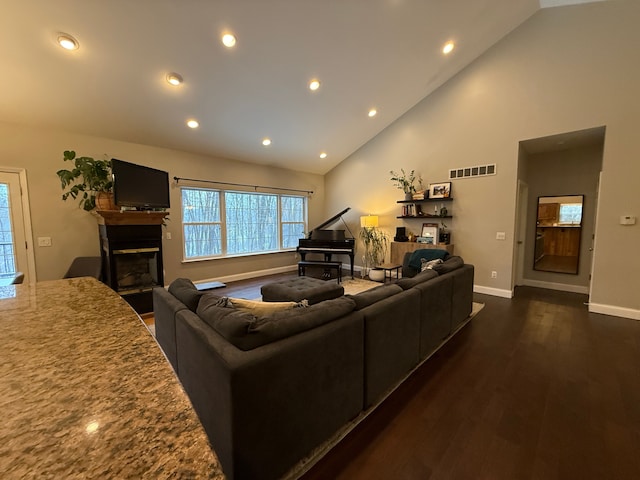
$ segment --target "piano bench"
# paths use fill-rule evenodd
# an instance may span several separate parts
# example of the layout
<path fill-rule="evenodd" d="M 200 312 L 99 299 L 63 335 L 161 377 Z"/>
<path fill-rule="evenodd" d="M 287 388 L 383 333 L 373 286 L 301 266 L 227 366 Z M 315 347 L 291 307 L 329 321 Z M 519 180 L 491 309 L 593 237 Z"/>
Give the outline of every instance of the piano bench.
<path fill-rule="evenodd" d="M 336 270 L 337 278 L 337 282 L 341 284 L 342 276 L 342 262 L 315 261 L 299 261 L 298 264 L 298 276 L 304 276 L 306 267 L 321 267 L 325 269 L 325 274 L 323 274 L 323 278 L 324 277 L 330 278 L 329 270 Z"/>
<path fill-rule="evenodd" d="M 306 299 L 310 305 L 323 301 L 339 297 L 344 294 L 344 288 L 342 285 L 310 277 L 297 277 L 263 285 L 261 288 L 262 297 L 264 302 L 275 301 L 293 301 L 298 302 Z"/>

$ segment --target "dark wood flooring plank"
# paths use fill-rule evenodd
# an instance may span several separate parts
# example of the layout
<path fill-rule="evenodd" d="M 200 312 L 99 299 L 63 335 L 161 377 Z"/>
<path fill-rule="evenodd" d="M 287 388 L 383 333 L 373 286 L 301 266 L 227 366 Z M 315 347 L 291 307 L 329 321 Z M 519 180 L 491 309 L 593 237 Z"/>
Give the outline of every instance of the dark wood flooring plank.
<path fill-rule="evenodd" d="M 512 300 L 476 294 L 474 299 L 487 304 L 479 315 L 403 384 L 368 418 L 301 478 L 305 480 L 334 478 L 341 479 L 487 479 L 491 480 L 640 479 L 640 321 L 587 313 L 586 295 L 520 287 Z"/>

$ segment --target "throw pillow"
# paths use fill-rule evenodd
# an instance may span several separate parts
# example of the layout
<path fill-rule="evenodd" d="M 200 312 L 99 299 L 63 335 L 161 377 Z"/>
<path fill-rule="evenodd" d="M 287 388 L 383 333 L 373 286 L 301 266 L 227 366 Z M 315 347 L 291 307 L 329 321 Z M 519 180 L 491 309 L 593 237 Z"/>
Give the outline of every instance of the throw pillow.
<path fill-rule="evenodd" d="M 217 306 L 231 308 L 235 308 L 252 314 L 257 317 L 268 316 L 276 312 L 288 310 L 296 308 L 304 308 L 309 306 L 307 300 L 303 300 L 300 302 L 265 302 L 253 300 L 248 300 L 239 298 L 223 297 L 218 301 Z"/>
<path fill-rule="evenodd" d="M 444 262 L 443 261 L 442 259 L 427 260 L 423 258 L 422 260 L 421 258 L 421 268 L 420 270 L 421 272 L 428 269 L 434 269 L 435 266 Z"/>
<path fill-rule="evenodd" d="M 220 306 L 220 298 L 216 299 L 204 296 L 199 305 L 197 312 L 198 316 L 222 336 L 239 349 L 246 351 L 309 330 L 338 319 L 347 315 L 355 309 L 355 302 L 350 298 L 343 296 L 336 299 L 324 301 L 306 308 L 291 308 L 272 313 L 269 317 L 256 318 L 253 314 L 234 308 Z"/>
<path fill-rule="evenodd" d="M 432 260 L 436 259 L 440 259 L 445 260 L 449 254 L 448 250 L 438 249 L 418 249 L 411 253 L 408 265 L 413 268 L 417 270 L 421 269 L 421 259 Z"/>
<path fill-rule="evenodd" d="M 197 315 L 206 323 L 231 343 L 237 346 L 242 343 L 244 338 L 247 334 L 250 325 L 256 321 L 256 317 L 249 313 L 231 308 L 225 308 L 218 306 L 221 297 L 204 296 L 200 302 L 197 309 Z"/>

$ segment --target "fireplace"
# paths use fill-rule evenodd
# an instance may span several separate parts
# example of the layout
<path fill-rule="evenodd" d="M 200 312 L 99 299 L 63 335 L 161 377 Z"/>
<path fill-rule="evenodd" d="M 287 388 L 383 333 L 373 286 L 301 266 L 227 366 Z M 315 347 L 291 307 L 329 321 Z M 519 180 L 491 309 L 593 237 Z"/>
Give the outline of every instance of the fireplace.
<path fill-rule="evenodd" d="M 152 289 L 164 285 L 162 254 L 162 226 L 158 224 L 123 224 L 122 218 L 118 217 L 118 224 L 100 224 L 99 228 L 104 282 L 120 295 L 139 313 L 153 312 Z M 134 216 L 130 221 L 134 222 L 142 220 L 149 220 L 144 216 Z M 145 214 L 141 212 L 129 212 L 127 219 L 132 213 Z"/>
<path fill-rule="evenodd" d="M 115 264 L 114 288 L 119 294 L 124 295 L 138 292 L 142 290 L 159 286 L 158 257 L 160 250 L 157 246 L 148 248 L 143 248 L 123 249 L 113 250 L 113 260 Z"/>

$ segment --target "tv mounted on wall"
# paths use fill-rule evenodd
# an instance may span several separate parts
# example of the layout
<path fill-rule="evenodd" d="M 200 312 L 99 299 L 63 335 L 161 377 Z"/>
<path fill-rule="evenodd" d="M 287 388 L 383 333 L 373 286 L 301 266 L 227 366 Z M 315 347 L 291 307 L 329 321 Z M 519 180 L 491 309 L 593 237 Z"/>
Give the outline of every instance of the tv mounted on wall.
<path fill-rule="evenodd" d="M 112 158 L 111 162 L 112 166 L 114 201 L 118 207 L 134 207 L 141 210 L 170 207 L 169 180 L 168 173 L 164 171 Z"/>

